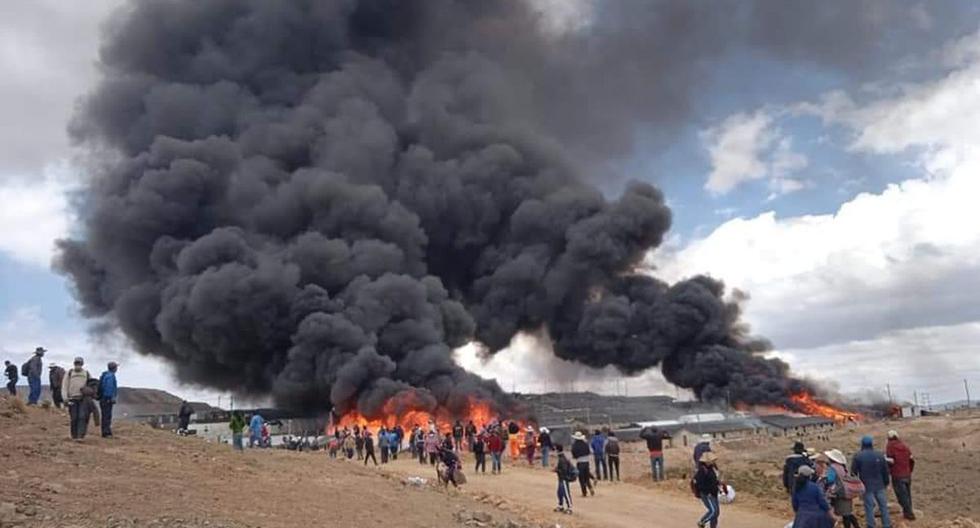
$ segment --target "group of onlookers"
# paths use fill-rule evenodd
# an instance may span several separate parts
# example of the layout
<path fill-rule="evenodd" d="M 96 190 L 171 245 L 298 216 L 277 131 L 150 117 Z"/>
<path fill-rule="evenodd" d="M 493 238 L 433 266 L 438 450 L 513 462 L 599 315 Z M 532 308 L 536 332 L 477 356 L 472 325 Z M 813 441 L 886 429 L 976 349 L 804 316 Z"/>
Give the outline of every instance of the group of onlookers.
<path fill-rule="evenodd" d="M 71 369 L 65 369 L 53 363 L 48 366 L 49 387 L 51 394 L 51 403 L 59 409 L 66 405 L 69 416 L 69 430 L 71 439 L 81 442 L 86 436 L 89 423 L 93 421 L 101 427 L 101 435 L 105 438 L 113 437 L 112 425 L 113 419 L 113 409 L 118 397 L 118 387 L 116 377 L 118 364 L 112 361 L 108 362 L 107 368 L 98 378 L 94 378 L 85 367 L 83 358 L 75 357 Z M 12 396 L 17 396 L 17 384 L 21 375 L 27 378 L 28 386 L 27 405 L 32 406 L 38 405 L 42 391 L 41 378 L 44 366 L 44 356 L 47 351 L 44 347 L 37 347 L 29 359 L 19 369 L 8 360 L 4 362 L 8 393 Z"/>

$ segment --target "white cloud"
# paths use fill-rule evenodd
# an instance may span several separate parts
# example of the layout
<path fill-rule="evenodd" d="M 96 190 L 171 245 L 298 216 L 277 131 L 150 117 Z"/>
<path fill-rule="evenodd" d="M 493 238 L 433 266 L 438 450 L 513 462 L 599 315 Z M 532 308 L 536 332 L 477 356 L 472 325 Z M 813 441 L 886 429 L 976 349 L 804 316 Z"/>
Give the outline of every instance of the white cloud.
<path fill-rule="evenodd" d="M 774 126 L 775 115 L 767 111 L 761 110 L 751 114 L 739 113 L 728 117 L 721 124 L 702 133 L 701 137 L 708 150 L 712 168 L 704 187 L 713 194 L 726 194 L 744 182 L 769 178 L 769 188 L 775 196 L 805 188 L 803 182 L 789 177 L 808 166 L 808 158 L 792 149 L 792 141 Z"/>
<path fill-rule="evenodd" d="M 45 268 L 49 267 L 55 248 L 55 240 L 67 235 L 73 216 L 69 207 L 68 194 L 72 188 L 66 181 L 63 168 L 59 166 L 49 168 L 39 183 L 18 180 L 0 181 L 0 204 L 4 204 L 0 211 L 0 251 L 21 262 Z"/>

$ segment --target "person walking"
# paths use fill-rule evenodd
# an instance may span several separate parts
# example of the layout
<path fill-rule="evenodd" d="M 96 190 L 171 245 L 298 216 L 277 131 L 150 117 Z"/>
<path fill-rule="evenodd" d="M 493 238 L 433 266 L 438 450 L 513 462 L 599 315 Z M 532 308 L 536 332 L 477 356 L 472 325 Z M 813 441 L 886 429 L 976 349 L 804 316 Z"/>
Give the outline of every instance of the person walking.
<path fill-rule="evenodd" d="M 62 382 L 62 397 L 67 402 L 70 420 L 70 435 L 72 439 L 78 441 L 82 439 L 87 431 L 88 413 L 84 412 L 82 404 L 83 396 L 82 389 L 86 387 L 90 376 L 88 371 L 84 369 L 84 360 L 80 357 L 76 357 L 73 362 L 73 368 L 67 371 Z"/>
<path fill-rule="evenodd" d="M 698 469 L 694 478 L 694 489 L 707 510 L 697 524 L 699 528 L 707 526 L 711 528 L 717 528 L 720 515 L 720 509 L 718 497 L 720 482 L 717 469 L 717 457 L 713 452 L 707 451 L 698 458 Z"/>
<path fill-rule="evenodd" d="M 580 486 L 583 497 L 587 497 L 590 492 L 594 497 L 595 491 L 593 481 L 593 477 L 590 472 L 590 448 L 585 436 L 582 432 L 576 431 L 572 436 L 573 443 L 571 449 L 572 458 L 576 461 L 576 467 Z"/>
<path fill-rule="evenodd" d="M 525 454 L 529 465 L 533 466 L 535 453 L 537 444 L 537 438 L 533 427 L 529 425 L 526 428 L 523 445 L 525 450 Z"/>
<path fill-rule="evenodd" d="M 12 396 L 16 396 L 16 386 L 19 380 L 19 375 L 17 367 L 8 360 L 4 360 L 5 369 L 5 373 L 7 380 L 6 386 L 8 393 Z"/>
<path fill-rule="evenodd" d="M 240 411 L 233 411 L 229 424 L 229 428 L 232 434 L 232 439 L 233 449 L 239 451 L 243 451 L 243 433 L 246 423 Z"/>
<path fill-rule="evenodd" d="M 898 432 L 894 430 L 889 430 L 886 448 L 886 458 L 890 465 L 890 474 L 894 492 L 903 512 L 903 517 L 908 520 L 916 520 L 912 504 L 911 485 L 911 478 L 915 463 L 911 450 L 899 437 Z"/>
<path fill-rule="evenodd" d="M 538 441 L 541 451 L 541 455 L 542 467 L 549 468 L 549 456 L 552 449 L 553 445 L 549 429 L 545 427 L 541 427 L 539 431 Z"/>
<path fill-rule="evenodd" d="M 191 417 L 194 413 L 194 410 L 188 401 L 183 400 L 178 410 L 178 427 L 177 432 L 182 435 L 187 433 L 189 426 Z M 255 440 L 250 437 L 250 447 L 253 447 Z"/>
<path fill-rule="evenodd" d="M 815 470 L 808 465 L 800 465 L 794 478 L 793 492 L 791 501 L 795 515 L 792 528 L 833 528 L 835 523 L 830 514 L 830 508 L 823 491 L 813 480 Z"/>
<path fill-rule="evenodd" d="M 812 463 L 807 455 L 804 444 L 800 441 L 796 441 L 793 446 L 791 455 L 787 456 L 784 462 L 783 473 L 783 486 L 786 492 L 792 497 L 794 491 L 797 472 L 800 467 L 805 465 L 813 468 Z"/>
<path fill-rule="evenodd" d="M 865 486 L 865 490 L 863 499 L 866 517 L 866 528 L 875 528 L 875 509 L 876 503 L 881 516 L 883 528 L 891 528 L 891 524 L 887 501 L 886 490 L 890 482 L 890 477 L 888 464 L 884 456 L 873 448 L 873 438 L 869 436 L 864 436 L 861 441 L 861 451 L 854 456 L 851 467 L 851 473 L 859 477 Z"/>
<path fill-rule="evenodd" d="M 666 437 L 666 435 L 655 427 L 651 427 L 642 429 L 640 436 L 645 440 L 650 460 L 652 479 L 655 481 L 663 481 L 665 477 L 663 442 Z M 706 449 L 710 450 L 710 444 L 708 444 Z"/>
<path fill-rule="evenodd" d="M 260 448 L 262 445 L 262 429 L 264 422 L 264 418 L 257 412 L 252 415 L 252 416 L 249 422 L 250 435 L 249 442 L 249 448 L 255 447 L 256 443 Z"/>
<path fill-rule="evenodd" d="M 504 443 L 499 426 L 492 429 L 487 436 L 487 446 L 491 454 L 492 466 L 491 474 L 500 474 L 502 470 L 502 456 L 504 449 Z"/>
<path fill-rule="evenodd" d="M 859 528 L 859 524 L 853 512 L 853 497 L 845 486 L 845 479 L 851 479 L 847 470 L 847 459 L 839 449 L 833 449 L 824 453 L 828 459 L 829 465 L 824 476 L 824 481 L 830 498 L 830 502 L 835 514 L 841 518 L 843 523 L 843 528 Z"/>
<path fill-rule="evenodd" d="M 601 480 L 608 479 L 608 469 L 605 457 L 605 437 L 601 430 L 596 429 L 591 439 L 590 445 L 592 452 L 594 461 L 596 468 L 596 475 L 597 480 Z"/>
<path fill-rule="evenodd" d="M 65 373 L 65 369 L 53 363 L 49 367 L 49 386 L 52 398 L 52 401 L 56 408 L 61 409 L 64 404 L 64 400 L 62 396 L 61 386 Z"/>
<path fill-rule="evenodd" d="M 572 496 L 569 483 L 577 479 L 576 471 L 572 464 L 565 455 L 562 444 L 558 444 L 554 446 L 557 456 L 557 462 L 555 470 L 558 480 L 557 495 L 558 505 L 554 511 L 568 514 L 572 514 Z"/>
<path fill-rule="evenodd" d="M 37 405 L 39 399 L 41 394 L 41 375 L 43 371 L 43 363 L 42 358 L 47 350 L 40 346 L 35 349 L 34 355 L 24 364 L 22 373 L 27 377 L 29 387 L 29 391 L 27 405 Z"/>
<path fill-rule="evenodd" d="M 615 480 L 620 482 L 620 445 L 614 431 L 610 431 L 606 440 L 605 451 L 608 461 L 608 480 L 612 481 L 615 474 Z"/>
<path fill-rule="evenodd" d="M 364 465 L 366 466 L 369 459 L 377 466 L 378 462 L 375 453 L 375 449 L 374 440 L 369 430 L 366 427 L 363 432 L 364 438 Z"/>
<path fill-rule="evenodd" d="M 101 434 L 103 438 L 113 438 L 112 430 L 113 408 L 116 402 L 118 394 L 118 387 L 116 377 L 116 373 L 118 369 L 118 364 L 111 360 L 107 365 L 107 370 L 102 373 L 99 380 L 98 395 L 99 404 L 101 415 Z"/>
<path fill-rule="evenodd" d="M 479 472 L 486 473 L 486 451 L 485 432 L 476 436 L 471 440 L 468 441 L 476 459 L 474 474 Z"/>

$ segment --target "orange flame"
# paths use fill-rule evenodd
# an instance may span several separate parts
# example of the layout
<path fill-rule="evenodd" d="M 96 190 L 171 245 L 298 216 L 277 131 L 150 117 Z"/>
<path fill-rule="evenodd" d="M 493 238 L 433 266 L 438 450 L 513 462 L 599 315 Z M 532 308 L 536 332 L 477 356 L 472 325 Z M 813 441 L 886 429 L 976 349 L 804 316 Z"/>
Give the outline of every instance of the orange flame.
<path fill-rule="evenodd" d="M 860 421 L 864 417 L 859 413 L 848 411 L 831 405 L 814 398 L 812 394 L 805 392 L 801 392 L 790 396 L 793 403 L 794 410 L 805 414 L 821 416 L 832 419 L 840 423 L 852 421 Z"/>
<path fill-rule="evenodd" d="M 427 427 L 429 423 L 434 423 L 440 432 L 450 432 L 456 419 L 465 425 L 470 419 L 479 428 L 501 418 L 489 402 L 471 397 L 463 410 L 454 413 L 443 407 L 430 410 L 419 402 L 409 401 L 403 398 L 393 398 L 385 403 L 379 416 L 369 418 L 356 411 L 350 411 L 334 422 L 333 427 L 338 428 L 352 427 L 355 425 L 375 430 L 381 427 L 390 428 L 400 425 L 404 430 L 409 431 L 415 426 Z"/>

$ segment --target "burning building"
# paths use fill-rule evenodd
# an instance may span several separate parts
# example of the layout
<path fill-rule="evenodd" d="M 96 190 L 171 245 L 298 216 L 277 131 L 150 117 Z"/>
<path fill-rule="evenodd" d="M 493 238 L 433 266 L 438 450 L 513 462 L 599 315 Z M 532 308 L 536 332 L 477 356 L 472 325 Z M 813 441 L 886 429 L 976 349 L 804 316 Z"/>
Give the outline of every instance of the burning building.
<path fill-rule="evenodd" d="M 183 381 L 229 391 L 272 396 L 280 407 L 320 410 L 380 423 L 413 413 L 438 419 L 519 413 L 497 383 L 461 369 L 452 359 L 452 349 L 476 340 L 492 355 L 521 331 L 547 330 L 558 356 L 594 367 L 614 366 L 629 375 L 659 366 L 668 380 L 700 397 L 806 409 L 794 395 L 813 393 L 809 384 L 790 375 L 787 364 L 763 357 L 767 343 L 751 336 L 720 281 L 700 275 L 671 285 L 638 270 L 645 255 L 661 243 L 672 221 L 661 191 L 647 183 L 631 183 L 610 199 L 587 176 L 628 142 L 631 114 L 669 127 L 685 96 L 691 61 L 672 62 L 670 47 L 639 46 L 650 60 L 651 77 L 631 78 L 606 58 L 633 48 L 598 38 L 546 35 L 529 3 L 506 2 L 350 0 L 294 2 L 150 0 L 127 5 L 109 24 L 101 54 L 102 81 L 81 103 L 70 133 L 92 153 L 91 177 L 79 197 L 81 225 L 75 237 L 60 241 L 57 267 L 70 279 L 84 314 L 104 328 L 119 328 L 138 351 L 168 360 Z M 700 54 L 723 48 L 725 34 L 715 7 L 677 3 L 668 17 L 651 17 L 642 34 L 691 42 L 714 39 Z M 603 91 L 610 75 L 628 84 Z M 648 83 L 654 75 L 672 75 L 673 83 Z M 678 15 L 692 24 L 672 25 Z"/>

